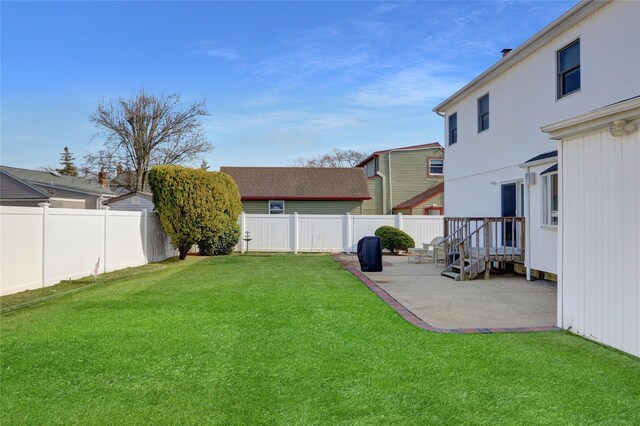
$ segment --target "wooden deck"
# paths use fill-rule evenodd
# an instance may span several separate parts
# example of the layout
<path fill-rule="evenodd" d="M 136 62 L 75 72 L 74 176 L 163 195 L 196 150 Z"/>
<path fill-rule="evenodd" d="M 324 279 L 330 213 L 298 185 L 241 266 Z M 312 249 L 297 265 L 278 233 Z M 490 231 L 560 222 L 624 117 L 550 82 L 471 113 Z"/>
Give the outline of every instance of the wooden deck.
<path fill-rule="evenodd" d="M 488 278 L 492 266 L 503 265 L 507 262 L 523 263 L 525 259 L 525 219 L 520 217 L 492 217 L 490 218 L 445 218 L 445 237 L 443 241 L 445 253 L 446 268 L 441 274 L 459 280 L 473 279 L 484 272 L 484 278 Z"/>

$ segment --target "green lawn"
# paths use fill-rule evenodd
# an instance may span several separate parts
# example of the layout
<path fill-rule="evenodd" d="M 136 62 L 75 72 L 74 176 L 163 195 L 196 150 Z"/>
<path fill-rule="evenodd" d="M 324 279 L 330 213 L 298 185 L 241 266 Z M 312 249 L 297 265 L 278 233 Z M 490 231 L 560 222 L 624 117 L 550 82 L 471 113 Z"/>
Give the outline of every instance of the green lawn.
<path fill-rule="evenodd" d="M 410 325 L 327 255 L 278 255 L 193 258 L 116 279 L 41 304 L 7 313 L 1 317 L 1 424 L 36 423 L 161 423 L 278 424 L 581 423 L 598 422 L 640 424 L 640 360 L 562 332 L 479 335 L 455 335 L 428 333 Z"/>

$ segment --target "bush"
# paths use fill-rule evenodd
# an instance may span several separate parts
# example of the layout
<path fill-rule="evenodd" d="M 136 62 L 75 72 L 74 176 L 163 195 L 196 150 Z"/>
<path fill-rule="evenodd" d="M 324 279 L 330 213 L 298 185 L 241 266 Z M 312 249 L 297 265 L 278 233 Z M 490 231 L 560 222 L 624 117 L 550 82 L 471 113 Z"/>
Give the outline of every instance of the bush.
<path fill-rule="evenodd" d="M 233 249 L 237 244 L 240 236 L 240 228 L 238 224 L 235 224 L 231 229 L 224 232 L 219 235 L 208 235 L 198 242 L 199 252 L 204 255 L 210 256 L 227 255 L 231 253 Z"/>
<path fill-rule="evenodd" d="M 214 242 L 217 247 L 219 238 L 228 241 L 234 235 L 233 230 L 237 228 L 237 219 L 242 209 L 239 192 L 233 179 L 227 174 L 177 166 L 156 166 L 149 172 L 149 181 L 153 194 L 153 201 L 163 227 L 180 253 L 180 259 L 184 259 L 192 246 L 204 240 Z M 229 237 L 221 237 L 227 233 Z"/>
<path fill-rule="evenodd" d="M 375 235 L 381 238 L 382 247 L 390 251 L 395 255 L 399 253 L 399 251 L 406 251 L 410 248 L 415 247 L 415 243 L 411 236 L 399 229 L 389 226 L 382 226 L 375 231 Z"/>

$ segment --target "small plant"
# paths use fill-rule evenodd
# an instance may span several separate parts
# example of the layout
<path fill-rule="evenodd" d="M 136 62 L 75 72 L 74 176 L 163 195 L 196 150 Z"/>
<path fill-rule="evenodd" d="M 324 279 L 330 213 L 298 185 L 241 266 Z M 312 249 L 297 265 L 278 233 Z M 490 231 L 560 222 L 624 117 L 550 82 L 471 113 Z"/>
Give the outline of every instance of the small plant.
<path fill-rule="evenodd" d="M 397 255 L 401 251 L 406 251 L 410 248 L 415 247 L 415 243 L 411 236 L 399 229 L 389 226 L 382 226 L 375 231 L 375 235 L 381 238 L 382 247 L 392 252 L 392 254 Z"/>
<path fill-rule="evenodd" d="M 237 245 L 240 235 L 240 229 L 238 224 L 233 224 L 232 228 L 218 235 L 205 236 L 198 244 L 200 254 L 208 256 L 228 255 L 232 252 L 234 247 Z"/>

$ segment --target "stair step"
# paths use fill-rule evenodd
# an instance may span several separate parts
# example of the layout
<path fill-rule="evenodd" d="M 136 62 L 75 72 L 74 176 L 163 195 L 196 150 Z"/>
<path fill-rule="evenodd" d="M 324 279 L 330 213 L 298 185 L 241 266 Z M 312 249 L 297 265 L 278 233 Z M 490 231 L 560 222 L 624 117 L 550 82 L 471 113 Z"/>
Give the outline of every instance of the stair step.
<path fill-rule="evenodd" d="M 441 275 L 449 277 L 455 279 L 457 279 L 459 275 L 459 273 L 454 272 L 450 272 L 446 271 L 448 272 L 442 272 Z"/>

